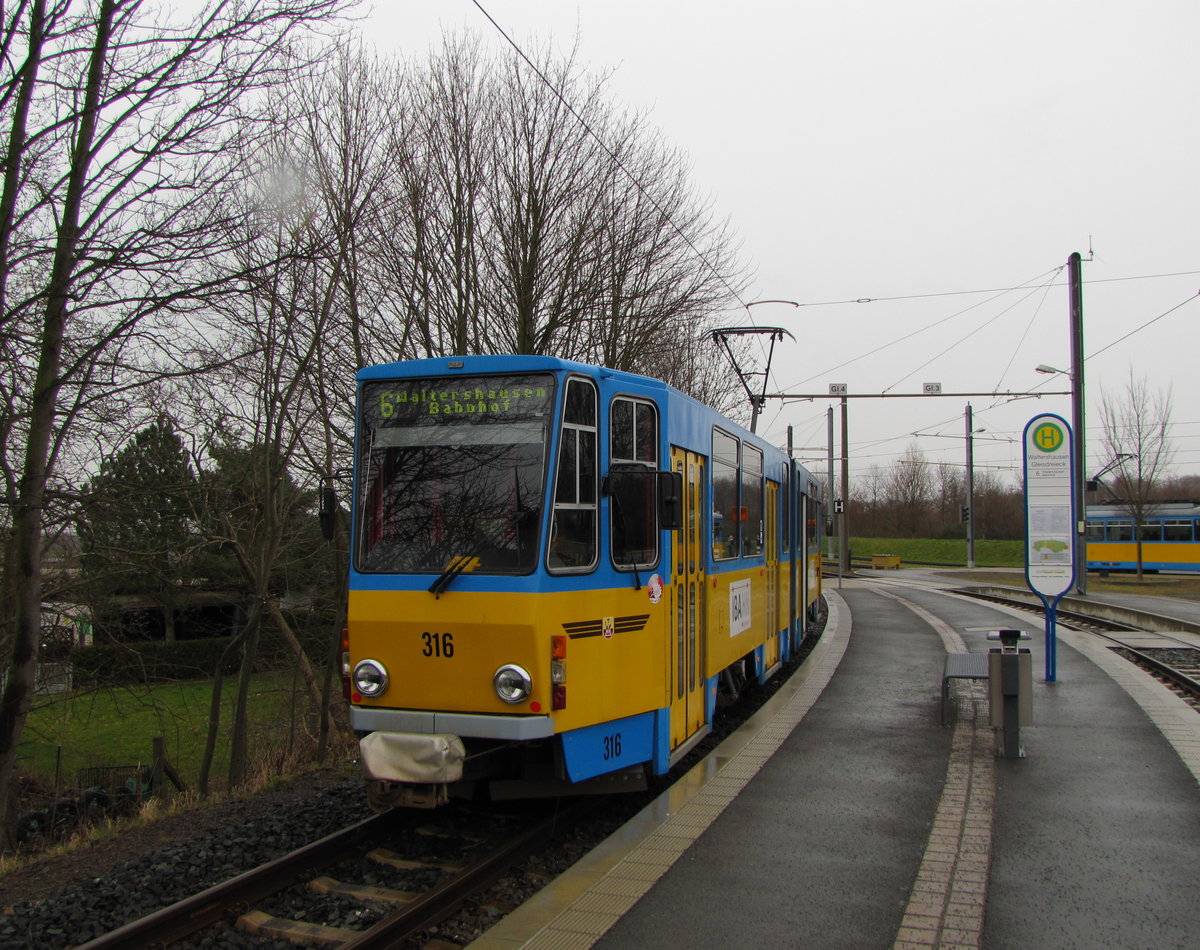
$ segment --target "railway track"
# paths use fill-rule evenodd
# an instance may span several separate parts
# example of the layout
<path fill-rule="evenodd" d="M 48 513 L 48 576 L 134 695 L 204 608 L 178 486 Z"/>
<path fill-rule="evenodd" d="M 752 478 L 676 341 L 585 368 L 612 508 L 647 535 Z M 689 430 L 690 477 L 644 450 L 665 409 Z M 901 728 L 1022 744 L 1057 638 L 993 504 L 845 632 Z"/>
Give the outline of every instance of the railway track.
<path fill-rule="evenodd" d="M 238 944 L 252 945 L 257 937 L 265 947 L 275 940 L 349 950 L 379 950 L 403 946 L 406 939 L 438 923 L 532 851 L 597 807 L 595 799 L 578 801 L 537 820 L 527 821 L 495 842 L 460 832 L 418 829 L 416 833 L 444 839 L 445 851 L 472 849 L 478 853 L 459 857 L 445 853 L 409 858 L 383 845 L 412 813 L 394 810 L 365 820 L 82 945 L 76 950 L 132 950 L 140 947 L 193 946 L 192 940 L 209 929 L 236 930 L 244 935 Z M 330 899 L 362 904 L 364 927 L 358 928 L 305 921 L 304 904 Z M 348 867 L 364 861 L 388 874 L 429 882 L 425 888 L 393 887 L 350 881 L 323 872 L 332 866 Z"/>
<path fill-rule="evenodd" d="M 1109 618 L 1102 618 L 1075 611 L 1065 611 L 1060 609 L 1057 613 L 1058 622 L 1068 628 L 1087 632 L 1111 641 L 1113 650 L 1148 671 L 1200 712 L 1200 651 L 1189 642 L 1166 633 L 1153 633 L 1155 645 L 1133 644 L 1119 634 L 1137 632 L 1139 641 L 1145 641 L 1147 633 L 1143 628 Z M 1045 611 L 1041 606 L 991 592 L 984 593 L 970 588 L 959 588 L 955 593 L 1000 604 L 1044 617 Z"/>

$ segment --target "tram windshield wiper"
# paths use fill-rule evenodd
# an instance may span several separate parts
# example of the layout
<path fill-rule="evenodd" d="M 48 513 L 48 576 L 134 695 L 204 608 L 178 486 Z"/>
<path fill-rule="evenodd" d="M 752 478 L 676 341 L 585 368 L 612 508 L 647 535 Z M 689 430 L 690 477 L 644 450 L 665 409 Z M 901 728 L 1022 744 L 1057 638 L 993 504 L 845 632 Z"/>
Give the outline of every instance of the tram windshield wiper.
<path fill-rule="evenodd" d="M 429 586 L 428 591 L 439 598 L 462 573 L 475 570 L 484 566 L 484 562 L 490 555 L 484 554 L 495 547 L 494 541 L 482 540 L 470 552 L 452 557 L 446 568 Z M 515 512 L 508 538 L 516 538 L 519 552 L 521 541 L 521 528 L 537 521 L 538 511 L 531 509 L 520 509 Z"/>
<path fill-rule="evenodd" d="M 429 587 L 428 591 L 439 598 L 441 593 L 446 591 L 456 578 L 465 572 L 468 568 L 478 564 L 478 553 L 469 553 L 453 558 L 448 566 Z"/>

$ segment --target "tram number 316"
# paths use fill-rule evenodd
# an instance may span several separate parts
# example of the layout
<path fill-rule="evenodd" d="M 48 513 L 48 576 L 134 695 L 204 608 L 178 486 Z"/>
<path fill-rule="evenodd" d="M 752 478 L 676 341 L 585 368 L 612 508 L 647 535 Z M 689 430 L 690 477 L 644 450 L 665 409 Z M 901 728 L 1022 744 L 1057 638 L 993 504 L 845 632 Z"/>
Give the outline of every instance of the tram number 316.
<path fill-rule="evenodd" d="M 427 657 L 450 658 L 454 656 L 454 648 L 452 634 L 448 632 L 438 633 L 425 632 L 421 634 L 423 643 L 422 654 Z"/>
<path fill-rule="evenodd" d="M 604 749 L 603 756 L 604 760 L 618 759 L 621 755 L 621 732 L 603 737 L 603 743 Z"/>

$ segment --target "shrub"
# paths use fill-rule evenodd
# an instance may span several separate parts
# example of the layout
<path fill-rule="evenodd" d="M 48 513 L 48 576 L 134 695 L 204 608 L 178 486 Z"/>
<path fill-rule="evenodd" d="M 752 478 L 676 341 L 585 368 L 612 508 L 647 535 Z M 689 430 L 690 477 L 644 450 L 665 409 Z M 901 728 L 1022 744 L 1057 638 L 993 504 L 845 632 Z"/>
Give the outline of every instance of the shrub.
<path fill-rule="evenodd" d="M 74 648 L 70 657 L 75 688 L 82 688 L 164 682 L 212 677 L 222 655 L 230 643 L 231 637 L 169 642 L 160 641 L 119 644 L 105 644 Z M 240 664 L 240 653 L 235 651 L 227 660 L 224 672 L 228 674 L 235 672 Z"/>

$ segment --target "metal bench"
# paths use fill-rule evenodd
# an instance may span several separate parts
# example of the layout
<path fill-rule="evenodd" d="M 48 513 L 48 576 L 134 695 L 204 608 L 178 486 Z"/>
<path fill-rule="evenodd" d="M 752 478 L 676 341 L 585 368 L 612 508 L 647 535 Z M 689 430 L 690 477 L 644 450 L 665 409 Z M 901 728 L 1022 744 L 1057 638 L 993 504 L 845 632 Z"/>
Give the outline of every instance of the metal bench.
<path fill-rule="evenodd" d="M 945 717 L 946 703 L 949 696 L 950 680 L 955 679 L 964 679 L 987 680 L 989 676 L 989 653 L 953 653 L 946 656 L 944 665 L 942 681 L 941 722 L 945 726 Z"/>

